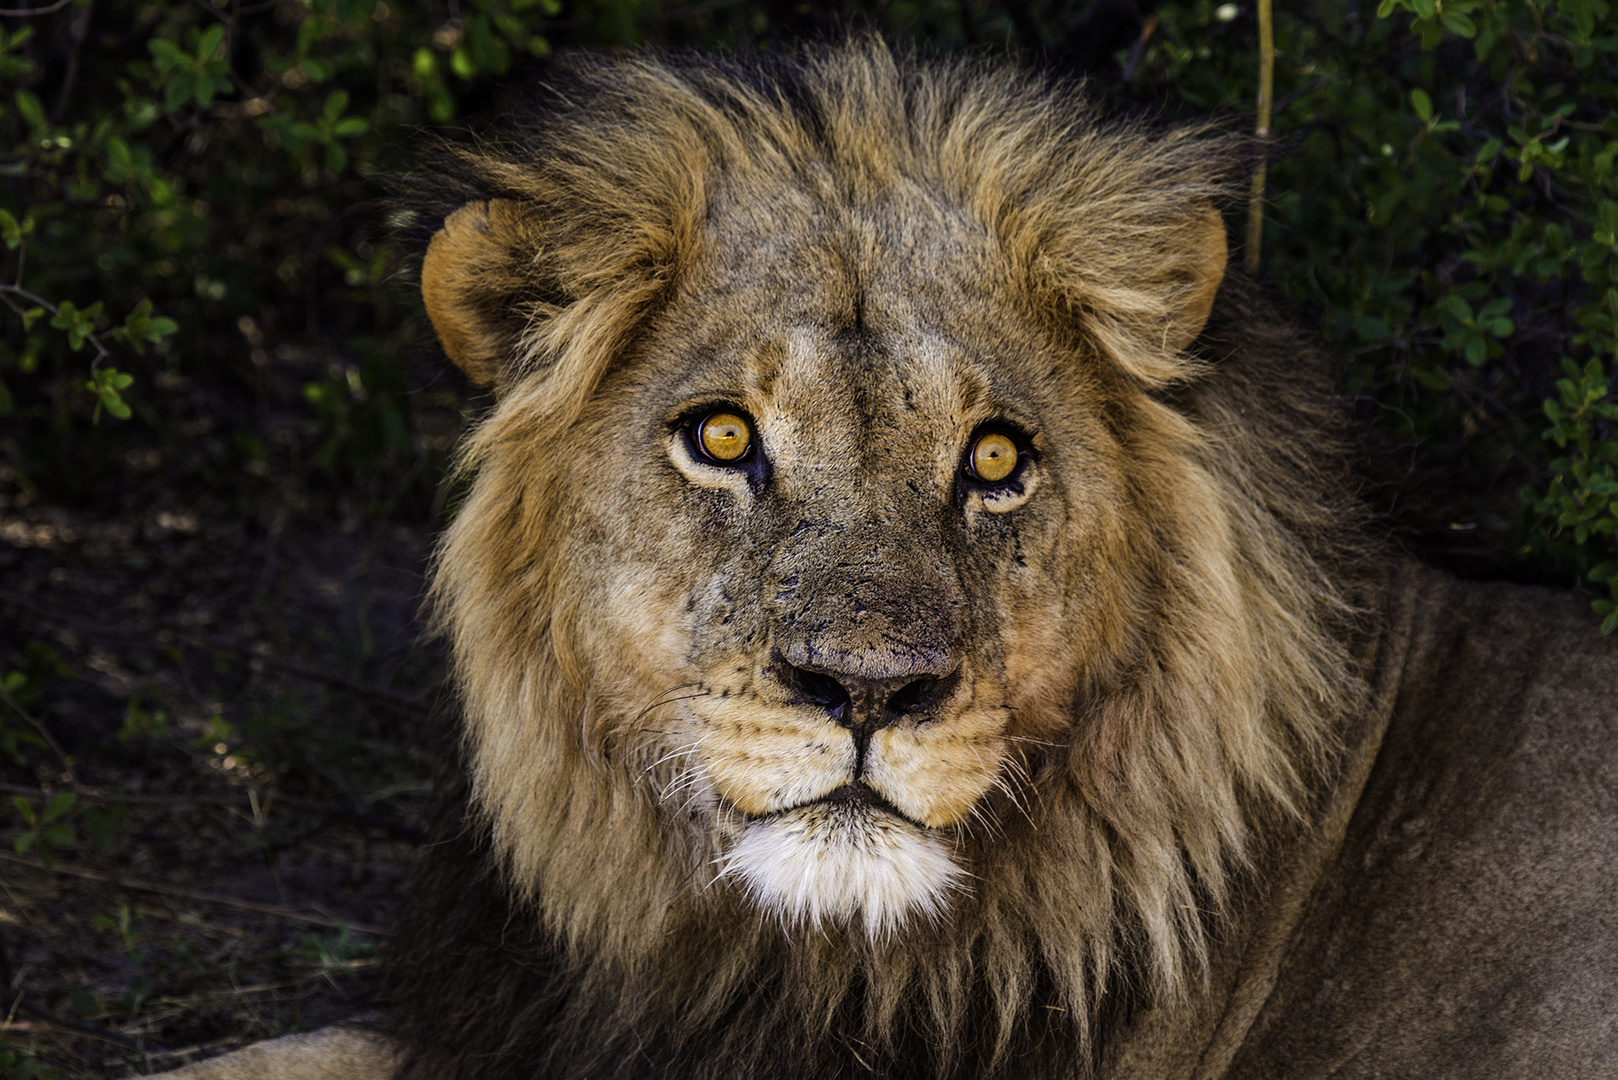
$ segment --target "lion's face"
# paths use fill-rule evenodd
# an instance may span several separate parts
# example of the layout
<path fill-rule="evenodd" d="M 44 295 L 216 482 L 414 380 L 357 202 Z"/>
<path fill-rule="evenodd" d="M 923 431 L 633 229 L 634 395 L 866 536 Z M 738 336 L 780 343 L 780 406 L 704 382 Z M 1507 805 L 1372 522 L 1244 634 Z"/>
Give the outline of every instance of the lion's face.
<path fill-rule="evenodd" d="M 1051 707 L 1072 701 L 1083 634 L 1106 635 L 1095 615 L 1117 589 L 1094 572 L 1124 535 L 1117 447 L 1083 402 L 1100 394 L 1078 368 L 1035 383 L 1023 377 L 1054 344 L 992 302 L 999 270 L 987 250 L 960 250 L 948 234 L 873 239 L 854 282 L 840 253 L 869 222 L 825 223 L 809 211 L 782 231 L 805 240 L 771 245 L 724 218 L 711 223 L 710 248 L 754 255 L 699 263 L 631 360 L 610 375 L 568 439 L 576 448 L 579 536 L 568 543 L 566 574 L 587 585 L 587 661 L 604 707 L 622 720 L 614 740 L 641 761 L 670 829 L 698 830 L 720 876 L 736 879 L 758 903 L 795 921 L 859 916 L 873 932 L 944 908 L 949 890 L 970 887 L 962 835 L 993 833 L 1027 793 L 1024 747 L 1051 739 Z"/>
<path fill-rule="evenodd" d="M 472 793 L 509 882 L 571 951 L 660 971 L 667 1001 L 722 1001 L 776 963 L 829 1008 L 865 985 L 880 1029 L 915 989 L 942 1026 L 985 986 L 1006 1032 L 1044 984 L 1082 1026 L 1105 981 L 1127 976 L 1163 999 L 1184 986 L 1261 823 L 1295 822 L 1358 681 L 1341 646 L 1339 586 L 1317 560 L 1338 520 L 1309 448 L 1290 439 L 1316 418 L 1292 399 L 1258 395 L 1228 336 L 1195 348 L 1225 273 L 1225 231 L 1213 203 L 1228 191 L 1235 149 L 1207 133 L 1103 128 L 1070 92 L 966 66 L 906 67 L 877 46 L 806 62 L 777 93 L 721 73 L 636 60 L 585 70 L 532 141 L 464 158 L 465 179 L 422 264 L 423 297 L 445 350 L 496 399 L 468 440 L 469 493 L 440 550 L 434 589 L 462 692 Z M 1291 409 L 1283 437 L 1249 438 L 1270 408 Z"/>

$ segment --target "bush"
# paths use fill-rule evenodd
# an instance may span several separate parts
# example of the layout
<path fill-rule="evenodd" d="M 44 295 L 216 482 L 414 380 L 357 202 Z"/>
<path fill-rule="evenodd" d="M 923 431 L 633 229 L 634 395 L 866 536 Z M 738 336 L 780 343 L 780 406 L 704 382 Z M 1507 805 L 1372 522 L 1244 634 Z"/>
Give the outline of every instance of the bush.
<path fill-rule="evenodd" d="M 1333 350 L 1347 360 L 1347 379 L 1384 428 L 1459 485 L 1453 529 L 1481 530 L 1494 546 L 1515 548 L 1530 574 L 1570 584 L 1581 579 L 1609 595 L 1594 604 L 1607 633 L 1617 627 L 1614 530 L 1618 523 L 1618 411 L 1610 392 L 1618 338 L 1618 118 L 1613 115 L 1618 26 L 1605 0 L 1540 5 L 1516 0 L 1384 0 L 1376 15 L 1347 5 L 1277 11 L 1277 151 L 1265 228 L 1264 265 L 1270 279 L 1319 322 Z M 1245 9 L 1204 3 L 1162 7 L 1131 83 L 1211 109 L 1238 109 L 1251 99 L 1255 61 Z M 1517 507 L 1499 496 L 1503 488 L 1518 495 Z"/>
<path fill-rule="evenodd" d="M 408 283 L 396 279 L 386 229 L 355 208 L 377 192 L 371 178 L 400 170 L 421 129 L 488 111 L 506 77 L 541 69 L 553 45 L 655 42 L 770 46 L 812 28 L 864 22 L 941 45 L 1023 46 L 1094 66 L 1111 97 L 1190 111 L 1250 112 L 1258 69 L 1252 4 L 1166 3 L 1110 40 L 1107 0 L 1067 17 L 1042 17 L 1039 5 L 877 3 L 666 6 L 622 0 L 467 0 L 444 9 L 375 0 L 267 0 L 216 7 L 208 0 L 71 0 L 0 28 L 0 122 L 9 137 L 0 227 L 9 254 L 0 295 L 13 311 L 0 332 L 0 413 L 14 418 L 5 453 L 31 482 L 61 498 L 104 498 L 121 488 L 114 463 L 142 445 L 174 444 L 191 477 L 299 475 L 368 492 L 373 513 L 428 509 L 459 415 L 454 391 L 413 398 L 405 363 L 425 337 Z M 1607 0 L 1385 0 L 1376 14 L 1352 5 L 1287 6 L 1277 13 L 1276 144 L 1264 230 L 1264 271 L 1345 359 L 1348 383 L 1378 424 L 1459 482 L 1450 527 L 1516 553 L 1530 576 L 1602 586 L 1603 629 L 1618 627 L 1614 534 L 1618 514 L 1618 450 L 1611 382 L 1618 337 L 1618 121 L 1613 115 L 1618 26 Z M 291 417 L 266 405 L 263 384 L 291 370 L 303 391 Z"/>

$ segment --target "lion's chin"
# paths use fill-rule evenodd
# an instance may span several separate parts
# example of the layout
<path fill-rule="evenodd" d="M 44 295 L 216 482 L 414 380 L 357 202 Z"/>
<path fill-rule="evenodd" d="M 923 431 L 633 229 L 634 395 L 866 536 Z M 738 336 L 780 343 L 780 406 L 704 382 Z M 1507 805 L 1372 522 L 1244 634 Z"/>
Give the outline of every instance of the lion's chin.
<path fill-rule="evenodd" d="M 966 875 L 939 840 L 916 825 L 876 807 L 859 803 L 817 802 L 750 822 L 721 860 L 720 877 L 738 877 L 754 902 L 788 926 L 803 925 L 817 929 L 823 922 L 848 923 L 859 917 L 871 939 L 883 939 L 917 917 L 936 920 L 946 912 L 951 890 L 963 889 Z"/>

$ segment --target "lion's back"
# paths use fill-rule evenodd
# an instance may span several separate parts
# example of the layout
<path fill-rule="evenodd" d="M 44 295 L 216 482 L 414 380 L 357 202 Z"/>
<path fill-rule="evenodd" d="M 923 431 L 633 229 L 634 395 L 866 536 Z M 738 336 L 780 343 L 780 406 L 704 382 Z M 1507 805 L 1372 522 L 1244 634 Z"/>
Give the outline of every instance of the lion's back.
<path fill-rule="evenodd" d="M 1618 1056 L 1618 792 L 1618 641 L 1595 634 L 1585 602 L 1569 594 L 1515 586 L 1465 583 L 1421 570 L 1405 599 L 1410 627 L 1390 725 L 1332 871 L 1318 890 L 1273 992 L 1235 1060 L 1230 1076 L 1608 1076 Z"/>

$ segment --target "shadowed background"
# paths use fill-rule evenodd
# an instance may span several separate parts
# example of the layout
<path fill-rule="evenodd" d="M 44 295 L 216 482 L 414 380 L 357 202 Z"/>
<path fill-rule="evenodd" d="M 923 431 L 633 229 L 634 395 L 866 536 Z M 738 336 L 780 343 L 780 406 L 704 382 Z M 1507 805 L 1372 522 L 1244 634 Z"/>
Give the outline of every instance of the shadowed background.
<path fill-rule="evenodd" d="M 1098 103 L 1161 118 L 1217 113 L 1250 128 L 1258 71 L 1254 3 L 707 2 L 494 0 L 392 5 L 383 0 L 73 0 L 0 10 L 0 402 L 0 978 L 7 995 L 0 1077 L 119 1076 L 171 1067 L 195 1055 L 364 1009 L 375 941 L 386 929 L 424 809 L 445 695 L 442 658 L 417 619 L 431 538 L 458 502 L 445 466 L 479 401 L 432 341 L 400 238 L 436 224 L 385 209 L 389 177 L 405 173 L 430 139 L 462 140 L 517 107 L 556 49 L 640 46 L 778 50 L 867 28 L 928 49 L 970 49 L 1087 78 Z M 1610 383 L 1618 322 L 1617 17 L 1599 0 L 1536 8 L 1520 0 L 1293 4 L 1276 13 L 1276 102 L 1261 271 L 1341 361 L 1345 397 L 1366 431 L 1368 493 L 1409 547 L 1458 571 L 1592 588 L 1591 634 L 1612 626 L 1618 457 Z"/>

